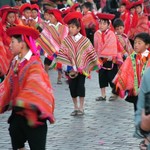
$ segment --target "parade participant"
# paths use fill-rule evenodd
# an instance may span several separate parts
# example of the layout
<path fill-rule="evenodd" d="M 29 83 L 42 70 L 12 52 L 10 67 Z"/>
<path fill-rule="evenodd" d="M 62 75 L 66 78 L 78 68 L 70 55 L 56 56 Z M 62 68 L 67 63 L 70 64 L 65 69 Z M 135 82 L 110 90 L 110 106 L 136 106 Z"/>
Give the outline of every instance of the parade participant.
<path fill-rule="evenodd" d="M 143 11 L 144 7 L 143 9 L 143 0 L 140 0 L 136 2 L 133 2 L 133 6 L 135 7 L 136 12 L 138 16 L 136 21 L 134 22 L 136 23 L 135 26 L 131 27 L 129 31 L 128 37 L 133 40 L 135 36 L 139 33 L 143 32 L 143 31 L 147 33 L 149 33 L 148 18 L 144 12 Z"/>
<path fill-rule="evenodd" d="M 46 121 L 48 120 L 52 123 L 54 123 L 54 117 L 53 113 L 54 109 L 54 98 L 50 81 L 47 74 L 44 70 L 42 63 L 38 55 L 34 55 L 34 41 L 40 36 L 38 31 L 27 26 L 16 26 L 8 29 L 7 34 L 12 37 L 10 45 L 10 48 L 14 56 L 11 66 L 9 70 L 8 74 L 5 79 L 0 85 L 0 92 L 1 90 L 0 99 L 0 113 L 3 113 L 8 110 L 12 110 L 12 113 L 8 120 L 9 126 L 9 133 L 11 138 L 12 146 L 13 150 L 24 150 L 25 142 L 28 141 L 30 149 L 39 150 L 45 150 L 46 142 L 47 129 L 47 125 Z"/>
<path fill-rule="evenodd" d="M 120 19 L 124 22 L 124 26 L 125 30 L 124 28 L 124 32 L 126 35 L 129 31 L 129 24 L 128 26 L 130 18 L 129 12 L 126 8 L 126 7 L 129 3 L 128 0 L 122 0 L 120 4 L 119 10 L 121 14 L 120 15 Z"/>
<path fill-rule="evenodd" d="M 57 62 L 59 62 L 66 66 L 66 70 L 65 71 L 69 72 L 69 78 L 70 76 L 69 83 L 69 87 L 74 106 L 74 110 L 71 114 L 71 116 L 82 115 L 84 115 L 84 107 L 85 87 L 85 79 L 87 75 L 87 78 L 90 74 L 91 69 L 96 65 L 97 61 L 97 56 L 92 44 L 89 39 L 84 36 L 85 34 L 85 30 L 83 26 L 83 24 L 81 20 L 83 15 L 79 12 L 72 12 L 65 16 L 64 21 L 68 25 L 69 29 L 69 34 L 63 41 L 61 45 L 61 47 L 57 57 Z M 78 96 L 79 98 L 79 106 L 78 103 Z"/>
<path fill-rule="evenodd" d="M 40 10 L 38 5 L 36 4 L 32 4 L 31 7 L 32 12 L 31 16 L 34 20 L 35 22 L 39 24 L 43 22 L 43 21 L 40 16 Z"/>
<path fill-rule="evenodd" d="M 145 107 L 145 103 L 148 103 L 149 99 L 146 100 L 145 96 L 150 92 L 150 85 L 149 87 L 150 79 L 150 68 L 148 68 L 145 72 L 142 79 L 140 88 L 138 97 L 137 110 L 135 114 L 135 123 L 136 131 L 136 135 L 140 136 L 141 139 L 141 137 L 146 138 L 141 142 L 140 143 L 140 149 L 142 150 L 146 150 L 144 149 L 150 148 L 150 145 L 148 139 L 147 141 L 147 137 L 149 140 L 150 127 L 149 129 L 150 125 L 150 114 L 147 115 L 146 112 Z"/>
<path fill-rule="evenodd" d="M 112 82 L 113 78 L 114 78 L 118 71 L 118 67 L 119 59 L 121 64 L 122 62 L 121 54 L 120 57 L 118 51 L 117 38 L 115 34 L 111 29 L 110 31 L 110 25 L 111 21 L 115 16 L 112 14 L 102 13 L 98 13 L 97 15 L 100 20 L 99 21 L 99 30 L 95 32 L 94 37 L 94 47 L 96 51 L 99 58 L 100 64 L 99 74 L 99 84 L 101 92 L 101 96 L 96 98 L 96 101 L 105 101 L 106 99 L 106 87 L 107 87 L 109 83 L 112 89 L 114 89 L 115 88 L 113 83 Z M 115 100 L 117 97 L 113 91 L 112 92 L 113 95 L 108 99 L 111 100 Z"/>
<path fill-rule="evenodd" d="M 48 73 L 49 67 L 52 62 L 53 61 L 54 61 L 56 57 L 58 52 L 59 52 L 60 46 L 62 42 L 62 41 L 68 34 L 68 28 L 65 24 L 64 26 L 63 20 L 61 16 L 62 15 L 60 11 L 57 9 L 51 9 L 47 11 L 50 15 L 49 20 L 50 18 L 50 23 L 49 25 L 45 25 L 43 29 L 44 29 L 41 33 L 41 38 L 39 38 L 38 42 L 42 49 L 47 52 L 48 56 L 45 58 L 44 63 L 46 72 Z M 62 84 L 61 77 L 62 79 L 62 74 L 61 65 L 57 67 L 58 71 L 57 85 L 58 84 Z"/>
<path fill-rule="evenodd" d="M 118 40 L 121 44 L 123 48 L 122 55 L 123 59 L 125 60 L 127 56 L 131 54 L 133 51 L 132 45 L 131 44 L 127 36 L 124 32 L 125 29 L 123 21 L 120 19 L 118 18 L 114 20 L 113 25 L 115 32 L 118 38 Z"/>
<path fill-rule="evenodd" d="M 148 33 L 141 33 L 137 34 L 134 40 L 134 52 L 128 57 L 127 58 L 122 65 L 117 75 L 115 76 L 114 81 L 113 81 L 116 86 L 116 90 L 118 94 L 120 97 L 125 98 L 126 94 L 127 96 L 127 98 L 125 100 L 134 104 L 134 108 L 135 112 L 137 110 L 136 103 L 137 105 L 138 92 L 140 85 L 142 76 L 143 76 L 145 70 L 149 65 L 150 67 L 150 54 L 148 50 L 150 43 L 150 38 Z"/>
<path fill-rule="evenodd" d="M 31 28 L 31 26 L 34 27 L 35 23 L 36 23 L 32 17 L 31 16 L 31 4 L 30 3 L 26 3 L 24 4 L 20 7 L 20 11 L 21 19 L 20 18 L 21 22 L 22 25 L 30 26 Z"/>
<path fill-rule="evenodd" d="M 93 40 L 95 31 L 98 29 L 98 23 L 94 14 L 92 11 L 92 4 L 90 2 L 87 2 L 83 3 L 82 7 L 83 15 L 82 20 L 85 27 L 87 39 L 88 37 L 92 43 L 93 45 Z"/>
<path fill-rule="evenodd" d="M 17 14 L 19 11 L 18 9 L 13 7 L 7 6 L 3 6 L 0 10 L 1 19 L 0 24 L 0 46 L 1 48 L 0 52 L 1 50 L 0 59 L 1 59 L 0 62 L 1 65 L 0 70 L 1 74 L 0 72 L 0 80 L 2 81 L 4 79 L 4 75 L 6 75 L 9 67 L 10 66 L 10 62 L 12 58 L 12 55 L 10 49 L 9 51 L 9 46 L 11 39 L 7 34 L 6 31 L 9 27 L 15 26 L 20 23 L 19 22 L 17 18 Z"/>

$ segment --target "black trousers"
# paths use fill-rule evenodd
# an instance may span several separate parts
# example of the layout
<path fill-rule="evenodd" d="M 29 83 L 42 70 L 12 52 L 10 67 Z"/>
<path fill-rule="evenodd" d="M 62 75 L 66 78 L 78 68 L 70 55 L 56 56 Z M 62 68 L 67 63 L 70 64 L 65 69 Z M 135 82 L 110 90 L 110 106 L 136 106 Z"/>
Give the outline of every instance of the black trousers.
<path fill-rule="evenodd" d="M 30 127 L 27 123 L 27 121 L 25 117 L 16 114 L 12 114 L 15 115 L 10 117 L 12 117 L 10 121 L 9 132 L 11 139 L 12 146 L 13 150 L 18 150 L 19 148 L 23 148 L 26 141 L 28 141 L 29 145 L 31 150 L 45 150 L 46 143 L 47 127 L 46 121 L 47 120 L 43 121 L 43 125 L 42 125 L 35 127 Z"/>
<path fill-rule="evenodd" d="M 76 78 L 72 79 L 69 80 L 69 85 L 70 93 L 72 98 L 76 98 L 77 96 L 81 97 L 85 97 L 85 76 L 81 74 L 78 74 L 78 76 Z"/>
<path fill-rule="evenodd" d="M 99 84 L 100 88 L 102 88 L 107 87 L 110 83 L 111 88 L 115 87 L 114 86 L 114 83 L 113 85 L 112 81 L 117 73 L 118 72 L 118 68 L 117 64 L 114 64 L 113 68 L 110 70 L 103 69 L 103 68 L 99 70 Z M 109 61 L 105 63 L 105 67 L 111 68 L 112 64 L 112 63 L 113 62 Z"/>

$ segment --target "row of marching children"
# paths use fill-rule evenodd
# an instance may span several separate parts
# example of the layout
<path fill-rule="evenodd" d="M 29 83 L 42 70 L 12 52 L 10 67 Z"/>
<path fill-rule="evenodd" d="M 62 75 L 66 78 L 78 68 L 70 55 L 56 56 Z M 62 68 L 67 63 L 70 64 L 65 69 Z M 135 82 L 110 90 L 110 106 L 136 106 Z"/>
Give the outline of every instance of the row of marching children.
<path fill-rule="evenodd" d="M 56 9 L 45 10 L 44 15 L 45 21 L 31 18 L 31 10 L 36 10 L 37 14 L 39 9 L 36 4 L 34 9 L 33 9 L 31 4 L 27 3 L 21 6 L 20 9 L 7 6 L 3 7 L 0 11 L 2 27 L 0 31 L 1 37 L 0 66 L 1 80 L 5 80 L 0 85 L 0 114 L 11 109 L 12 113 L 9 119 L 10 126 L 9 130 L 12 142 L 13 149 L 23 148 L 26 140 L 28 140 L 31 149 L 45 149 L 45 144 L 47 129 L 46 119 L 52 123 L 55 121 L 54 116 L 54 96 L 49 78 L 42 65 L 39 52 L 41 49 L 45 52 L 47 57 L 44 61 L 46 71 L 48 71 L 50 63 L 54 63 L 58 71 L 58 79 L 57 83 L 61 85 L 61 73 L 63 69 L 69 78 L 69 87 L 74 106 L 74 111 L 70 114 L 73 116 L 80 115 L 84 115 L 85 80 L 86 78 L 90 78 L 91 71 L 96 70 L 98 71 L 98 76 L 101 96 L 97 97 L 96 101 L 106 101 L 106 88 L 109 84 L 112 89 L 112 95 L 108 100 L 115 100 L 118 95 L 123 98 L 127 95 L 126 100 L 134 103 L 134 108 L 136 112 L 137 98 L 141 79 L 145 70 L 150 64 L 150 55 L 148 50 L 150 46 L 150 35 L 145 32 L 147 28 L 145 23 L 144 25 L 144 31 L 141 26 L 142 22 L 136 24 L 137 30 L 133 31 L 134 51 L 128 38 L 124 33 L 124 24 L 122 20 L 118 18 L 111 22 L 116 17 L 113 14 L 101 13 L 94 14 L 89 12 L 89 3 L 85 2 L 83 5 L 83 10 L 88 12 L 88 15 L 83 15 L 81 12 L 75 11 L 76 5 L 74 6 L 74 10 L 68 10 L 63 12 L 63 18 L 62 16 L 62 12 Z M 18 125 L 23 127 L 27 135 L 23 136 L 22 131 L 19 130 Z M 143 5 L 135 2 L 131 4 L 136 8 Z M 17 15 L 19 11 L 21 15 Z M 94 37 L 90 37 L 92 33 Z M 33 132 L 36 136 L 32 136 Z M 42 143 L 39 145 L 35 144 L 37 143 Z M 78 96 L 79 98 L 79 105 L 78 102 Z"/>

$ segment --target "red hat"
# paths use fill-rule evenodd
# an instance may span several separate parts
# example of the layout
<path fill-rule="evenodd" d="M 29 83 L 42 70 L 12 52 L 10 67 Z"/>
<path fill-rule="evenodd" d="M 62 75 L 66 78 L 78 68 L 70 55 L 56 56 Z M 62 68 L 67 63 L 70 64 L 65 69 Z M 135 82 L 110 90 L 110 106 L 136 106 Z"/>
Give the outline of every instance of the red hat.
<path fill-rule="evenodd" d="M 115 15 L 114 14 L 102 13 L 97 13 L 97 17 L 100 19 L 106 19 L 111 20 L 115 18 Z"/>
<path fill-rule="evenodd" d="M 81 5 L 79 3 L 75 3 L 70 9 L 71 12 L 73 12 L 77 10 L 75 9 Z"/>
<path fill-rule="evenodd" d="M 36 48 L 34 40 L 36 40 L 39 36 L 40 33 L 38 32 L 39 31 L 31 27 L 18 25 L 19 26 L 14 26 L 7 29 L 6 32 L 9 36 L 18 35 L 22 35 L 23 39 L 27 44 L 34 54 L 35 52 L 36 54 Z"/>
<path fill-rule="evenodd" d="M 39 33 L 38 30 L 35 29 L 31 27 L 18 25 L 19 26 L 14 26 L 7 29 L 7 31 L 6 31 L 9 36 L 18 35 L 23 35 L 30 36 L 34 39 L 37 39 L 39 37 Z"/>
<path fill-rule="evenodd" d="M 27 3 L 23 4 L 20 8 L 20 12 L 21 16 L 23 12 L 26 8 L 30 8 L 31 10 L 31 4 L 30 3 Z"/>
<path fill-rule="evenodd" d="M 68 14 L 70 11 L 70 7 L 68 7 L 64 9 L 61 9 L 62 15 L 64 15 L 64 16 Z"/>
<path fill-rule="evenodd" d="M 11 7 L 8 5 L 3 6 L 0 10 L 0 16 L 2 19 L 2 23 L 5 23 L 7 16 L 9 12 L 18 13 L 19 11 L 20 10 L 16 7 Z"/>
<path fill-rule="evenodd" d="M 78 19 L 80 23 L 81 27 L 81 34 L 85 36 L 86 36 L 85 28 L 82 21 L 83 14 L 82 16 L 81 12 L 71 12 L 67 14 L 64 18 L 64 21 L 67 25 L 69 21 L 73 19 Z"/>
<path fill-rule="evenodd" d="M 136 6 L 141 5 L 145 2 L 142 0 L 138 0 L 140 1 L 133 2 L 133 6 Z"/>
<path fill-rule="evenodd" d="M 52 9 L 48 10 L 48 12 L 49 14 L 53 14 L 54 16 L 57 20 L 58 21 L 63 24 L 64 24 L 62 17 L 62 12 L 60 10 L 56 9 Z"/>
<path fill-rule="evenodd" d="M 127 5 L 131 3 L 127 0 L 122 0 L 120 3 L 120 5 Z"/>
<path fill-rule="evenodd" d="M 126 5 L 126 9 L 130 10 L 131 9 L 135 7 L 134 4 L 134 2 L 132 2 Z"/>
<path fill-rule="evenodd" d="M 36 4 L 32 4 L 31 7 L 32 10 L 35 9 L 38 11 L 39 11 L 39 6 Z"/>
<path fill-rule="evenodd" d="M 75 19 L 82 19 L 83 15 L 79 12 L 72 12 L 68 13 L 64 18 L 64 22 L 67 24 L 70 20 L 77 18 Z"/>

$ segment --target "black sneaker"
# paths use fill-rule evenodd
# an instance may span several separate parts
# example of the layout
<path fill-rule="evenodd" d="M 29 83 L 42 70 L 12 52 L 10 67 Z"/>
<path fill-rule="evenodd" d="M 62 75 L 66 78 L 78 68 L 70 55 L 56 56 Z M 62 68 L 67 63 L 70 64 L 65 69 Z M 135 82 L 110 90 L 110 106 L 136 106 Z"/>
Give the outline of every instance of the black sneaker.
<path fill-rule="evenodd" d="M 78 110 L 74 110 L 70 115 L 72 116 L 76 116 L 78 112 Z"/>

